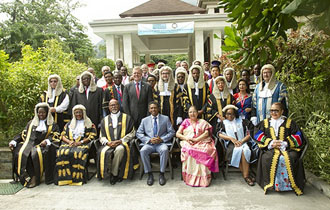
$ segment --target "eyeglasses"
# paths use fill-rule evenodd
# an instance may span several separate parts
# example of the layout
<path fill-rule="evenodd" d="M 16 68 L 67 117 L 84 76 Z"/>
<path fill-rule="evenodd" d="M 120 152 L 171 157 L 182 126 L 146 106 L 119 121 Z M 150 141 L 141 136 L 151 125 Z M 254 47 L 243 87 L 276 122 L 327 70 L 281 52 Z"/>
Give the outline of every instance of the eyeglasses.
<path fill-rule="evenodd" d="M 270 112 L 273 113 L 279 113 L 281 111 L 277 109 L 271 109 Z"/>
<path fill-rule="evenodd" d="M 176 78 L 184 78 L 184 76 L 179 76 Z"/>
<path fill-rule="evenodd" d="M 49 83 L 57 83 L 57 80 L 50 80 Z"/>
<path fill-rule="evenodd" d="M 169 75 L 171 73 L 167 72 L 162 72 L 163 75 Z"/>

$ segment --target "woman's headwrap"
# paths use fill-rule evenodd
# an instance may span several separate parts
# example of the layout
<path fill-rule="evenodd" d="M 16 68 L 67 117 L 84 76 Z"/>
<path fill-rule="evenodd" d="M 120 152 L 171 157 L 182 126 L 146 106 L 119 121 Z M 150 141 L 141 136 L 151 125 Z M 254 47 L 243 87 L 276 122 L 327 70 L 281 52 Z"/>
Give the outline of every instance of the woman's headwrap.
<path fill-rule="evenodd" d="M 188 83 L 187 82 L 188 76 L 188 74 L 185 68 L 181 67 L 178 67 L 175 72 L 175 83 L 177 83 L 178 85 L 177 77 L 179 73 L 183 73 L 185 76 L 184 84 Z"/>
<path fill-rule="evenodd" d="M 223 76 L 220 76 L 216 77 L 214 81 L 215 85 L 215 86 L 212 93 L 216 99 L 220 99 L 221 97 L 220 91 L 216 84 L 218 80 L 223 80 L 224 82 L 224 88 L 222 92 L 223 94 L 223 98 L 227 98 L 230 97 L 230 93 L 227 86 L 225 77 Z"/>
<path fill-rule="evenodd" d="M 190 67 L 189 72 L 187 83 L 188 87 L 194 89 L 195 87 L 195 82 L 192 76 L 192 70 L 194 69 L 198 69 L 200 74 L 199 73 L 198 85 L 198 89 L 202 89 L 205 85 L 204 76 L 204 71 L 201 66 L 197 65 L 194 65 Z"/>
<path fill-rule="evenodd" d="M 57 84 L 55 88 L 55 96 L 59 96 L 63 91 L 63 87 L 60 76 L 56 74 L 55 74 L 48 76 L 48 87 L 47 96 L 48 94 L 49 98 L 52 98 L 53 97 L 52 93 L 53 93 L 52 89 L 50 85 L 50 80 L 55 78 L 56 80 L 57 78 Z"/>
<path fill-rule="evenodd" d="M 38 103 L 35 107 L 34 112 L 34 117 L 32 121 L 32 125 L 34 126 L 38 126 L 39 125 L 39 121 L 38 114 L 37 112 L 39 108 L 46 108 L 48 111 L 46 119 L 46 124 L 48 125 L 52 125 L 54 121 L 53 117 L 51 113 L 50 108 L 48 104 L 49 103 L 43 102 L 42 103 Z"/>
<path fill-rule="evenodd" d="M 80 83 L 79 87 L 79 91 L 80 93 L 84 93 L 85 89 L 84 90 L 84 86 L 82 82 L 82 77 L 86 75 L 89 75 L 91 79 L 89 87 L 91 92 L 95 92 L 97 88 L 97 84 L 96 86 L 95 81 L 92 74 L 90 72 L 86 71 L 84 71 L 80 76 L 80 78 L 79 83 Z"/>
<path fill-rule="evenodd" d="M 266 69 L 271 69 L 272 73 L 270 80 L 269 79 L 268 89 L 271 90 L 275 87 L 276 83 L 275 70 L 274 66 L 270 64 L 267 64 L 263 66 L 261 70 L 261 75 L 262 81 L 264 81 L 263 77 L 262 74 L 263 76 L 263 71 Z M 260 85 L 260 91 L 264 90 L 263 89 L 263 85 Z"/>
<path fill-rule="evenodd" d="M 84 124 L 86 128 L 91 128 L 93 124 L 91 120 L 89 119 L 91 118 L 88 118 L 86 113 L 86 109 L 83 105 L 79 104 L 77 105 L 75 105 L 72 110 L 72 114 L 73 116 L 71 122 L 69 126 L 70 129 L 74 130 L 76 126 L 77 120 L 74 114 L 75 110 L 78 110 L 79 109 L 83 111 L 83 116 Z"/>
<path fill-rule="evenodd" d="M 168 91 L 170 91 L 174 90 L 175 84 L 174 78 L 173 76 L 172 69 L 168 66 L 164 66 L 160 69 L 159 73 L 158 90 L 161 92 L 165 91 L 164 90 L 164 82 L 161 77 L 162 72 L 166 70 L 169 71 L 168 89 Z"/>
<path fill-rule="evenodd" d="M 228 80 L 225 80 L 227 85 L 230 89 L 233 89 L 237 87 L 237 83 L 236 74 L 234 69 L 229 67 L 230 68 L 226 68 L 224 71 L 224 76 L 225 76 L 227 71 L 232 71 L 233 76 L 231 81 L 229 82 L 226 81 Z"/>

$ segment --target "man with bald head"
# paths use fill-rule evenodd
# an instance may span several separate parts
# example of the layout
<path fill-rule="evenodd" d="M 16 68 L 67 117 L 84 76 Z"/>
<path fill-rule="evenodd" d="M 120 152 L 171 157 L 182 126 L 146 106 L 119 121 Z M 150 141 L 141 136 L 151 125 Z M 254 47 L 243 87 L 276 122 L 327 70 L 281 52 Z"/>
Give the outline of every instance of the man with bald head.
<path fill-rule="evenodd" d="M 142 71 L 140 67 L 134 67 L 133 70 L 133 81 L 132 81 L 125 86 L 123 96 L 123 104 L 122 102 L 124 112 L 131 116 L 133 119 L 135 123 L 133 124 L 136 130 L 139 126 L 142 119 L 147 116 L 148 108 L 148 103 L 152 101 L 153 97 L 152 93 L 152 89 L 150 85 L 142 80 Z"/>

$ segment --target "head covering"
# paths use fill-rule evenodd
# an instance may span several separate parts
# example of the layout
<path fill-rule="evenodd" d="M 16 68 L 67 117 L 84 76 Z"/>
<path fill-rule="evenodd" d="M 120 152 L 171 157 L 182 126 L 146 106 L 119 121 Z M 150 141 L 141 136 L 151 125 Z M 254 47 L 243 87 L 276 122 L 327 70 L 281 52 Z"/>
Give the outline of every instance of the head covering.
<path fill-rule="evenodd" d="M 230 104 L 228 105 L 226 105 L 223 109 L 222 111 L 225 112 L 229 109 L 233 109 L 237 111 L 239 109 L 235 106 Z"/>
<path fill-rule="evenodd" d="M 38 126 L 39 124 L 39 118 L 37 112 L 38 109 L 42 107 L 46 108 L 48 111 L 47 115 L 46 120 L 47 125 L 52 125 L 54 121 L 53 118 L 52 114 L 51 114 L 49 105 L 47 103 L 43 102 L 44 103 L 39 103 L 35 106 L 34 113 L 35 114 L 33 119 L 31 123 L 32 123 L 33 126 Z"/>
<path fill-rule="evenodd" d="M 86 109 L 83 105 L 79 104 L 77 105 L 75 105 L 72 110 L 72 116 L 73 116 L 69 126 L 70 129 L 74 130 L 76 126 L 77 122 L 77 120 L 74 114 L 75 110 L 81 109 L 83 112 L 83 116 L 84 124 L 86 128 L 91 128 L 93 124 L 91 120 L 89 119 L 91 118 L 88 118 L 86 113 Z"/>
<path fill-rule="evenodd" d="M 197 62 L 198 62 L 202 65 L 201 61 L 196 59 L 197 60 L 193 61 L 193 65 L 198 65 L 194 63 Z"/>
<path fill-rule="evenodd" d="M 50 80 L 55 78 L 58 81 L 56 86 L 55 89 L 55 96 L 59 96 L 63 91 L 63 87 L 60 76 L 56 74 L 55 74 L 48 76 L 48 87 L 47 96 L 48 94 L 49 98 L 52 98 L 53 97 L 52 93 L 53 93 L 52 89 L 50 85 Z"/>
<path fill-rule="evenodd" d="M 211 63 L 211 66 L 218 66 L 220 69 L 221 62 L 217 60 L 213 60 Z"/>
<path fill-rule="evenodd" d="M 157 80 L 156 74 L 155 76 L 153 73 L 149 73 L 147 78 L 152 77 L 156 79 L 154 80 Z M 158 81 L 156 81 L 156 82 L 157 82 Z"/>
<path fill-rule="evenodd" d="M 161 77 L 162 72 L 166 70 L 169 71 L 170 75 L 169 73 L 168 87 L 168 91 L 170 91 L 174 90 L 175 84 L 175 82 L 173 76 L 172 70 L 169 66 L 165 66 L 161 68 L 159 72 L 159 76 L 158 89 L 161 93 L 162 92 L 164 91 L 164 82 Z"/>
<path fill-rule="evenodd" d="M 230 96 L 230 93 L 226 84 L 226 80 L 224 76 L 219 76 L 217 77 L 216 77 L 214 81 L 215 85 L 215 87 L 212 92 L 212 93 L 216 99 L 220 99 L 221 97 L 220 91 L 216 84 L 218 80 L 223 80 L 224 82 L 224 88 L 222 92 L 223 94 L 223 98 L 226 98 Z"/>
<path fill-rule="evenodd" d="M 97 88 L 97 84 L 96 86 L 95 81 L 93 78 L 93 75 L 89 72 L 88 71 L 84 71 L 80 76 L 80 82 L 79 80 L 80 86 L 79 84 L 79 89 L 78 89 L 80 93 L 83 93 L 85 91 L 84 88 L 82 81 L 82 77 L 86 75 L 89 75 L 91 77 L 90 86 L 89 84 L 90 90 L 91 92 L 95 92 Z"/>
<path fill-rule="evenodd" d="M 158 62 L 157 65 L 158 70 L 159 69 L 160 65 L 165 66 L 165 63 L 163 62 Z"/>
<path fill-rule="evenodd" d="M 225 80 L 227 84 L 228 88 L 233 89 L 237 87 L 237 83 L 236 74 L 234 69 L 229 67 L 230 68 L 226 68 L 224 71 L 224 76 L 225 76 L 227 71 L 232 71 L 233 74 L 232 79 L 230 82 L 227 82 L 226 78 Z"/>
<path fill-rule="evenodd" d="M 188 74 L 185 68 L 181 67 L 178 67 L 175 72 L 175 83 L 177 83 L 178 85 L 177 77 L 179 73 L 183 73 L 185 76 L 184 84 L 188 83 L 187 82 L 188 76 Z"/>
<path fill-rule="evenodd" d="M 155 63 L 150 63 L 146 65 L 149 67 L 154 67 L 155 65 Z"/>
<path fill-rule="evenodd" d="M 187 83 L 188 87 L 191 88 L 195 89 L 195 82 L 192 76 L 192 70 L 194 69 L 198 69 L 200 73 L 199 75 L 198 84 L 198 89 L 200 89 L 204 87 L 205 86 L 204 75 L 204 70 L 200 67 L 202 66 L 196 65 L 194 65 L 190 67 L 189 72 Z"/>
<path fill-rule="evenodd" d="M 270 80 L 269 79 L 268 89 L 271 90 L 275 87 L 276 83 L 275 73 L 275 69 L 273 65 L 269 64 L 267 64 L 263 66 L 261 70 L 261 73 L 262 81 L 264 80 L 262 74 L 263 76 L 263 71 L 266 69 L 271 69 L 272 73 Z M 263 85 L 260 86 L 260 92 L 263 88 Z"/>

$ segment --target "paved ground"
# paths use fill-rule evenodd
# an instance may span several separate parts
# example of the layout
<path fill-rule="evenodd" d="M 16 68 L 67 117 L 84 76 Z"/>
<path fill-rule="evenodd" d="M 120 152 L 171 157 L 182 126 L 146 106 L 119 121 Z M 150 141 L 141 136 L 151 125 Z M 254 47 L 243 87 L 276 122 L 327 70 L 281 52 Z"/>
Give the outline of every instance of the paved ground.
<path fill-rule="evenodd" d="M 152 187 L 146 185 L 146 175 L 140 181 L 137 173 L 134 180 L 127 180 L 112 186 L 109 184 L 109 180 L 99 181 L 95 178 L 83 186 L 60 186 L 42 184 L 36 188 L 30 189 L 23 189 L 15 195 L 4 196 L 0 196 L 0 209 L 97 209 L 204 209 L 256 209 L 295 209 L 299 210 L 308 209 L 328 210 L 330 205 L 330 199 L 308 184 L 305 188 L 305 195 L 297 197 L 293 192 L 278 193 L 274 192 L 264 195 L 263 190 L 258 186 L 251 187 L 247 185 L 241 177 L 240 173 L 234 172 L 230 173 L 227 181 L 223 180 L 222 176 L 218 175 L 209 188 L 195 188 L 187 186 L 180 179 L 179 169 L 175 169 L 175 180 L 169 180 L 165 186 L 160 186 L 157 181 Z M 158 179 L 158 174 L 153 175 Z M 165 177 L 169 178 L 168 172 Z"/>

